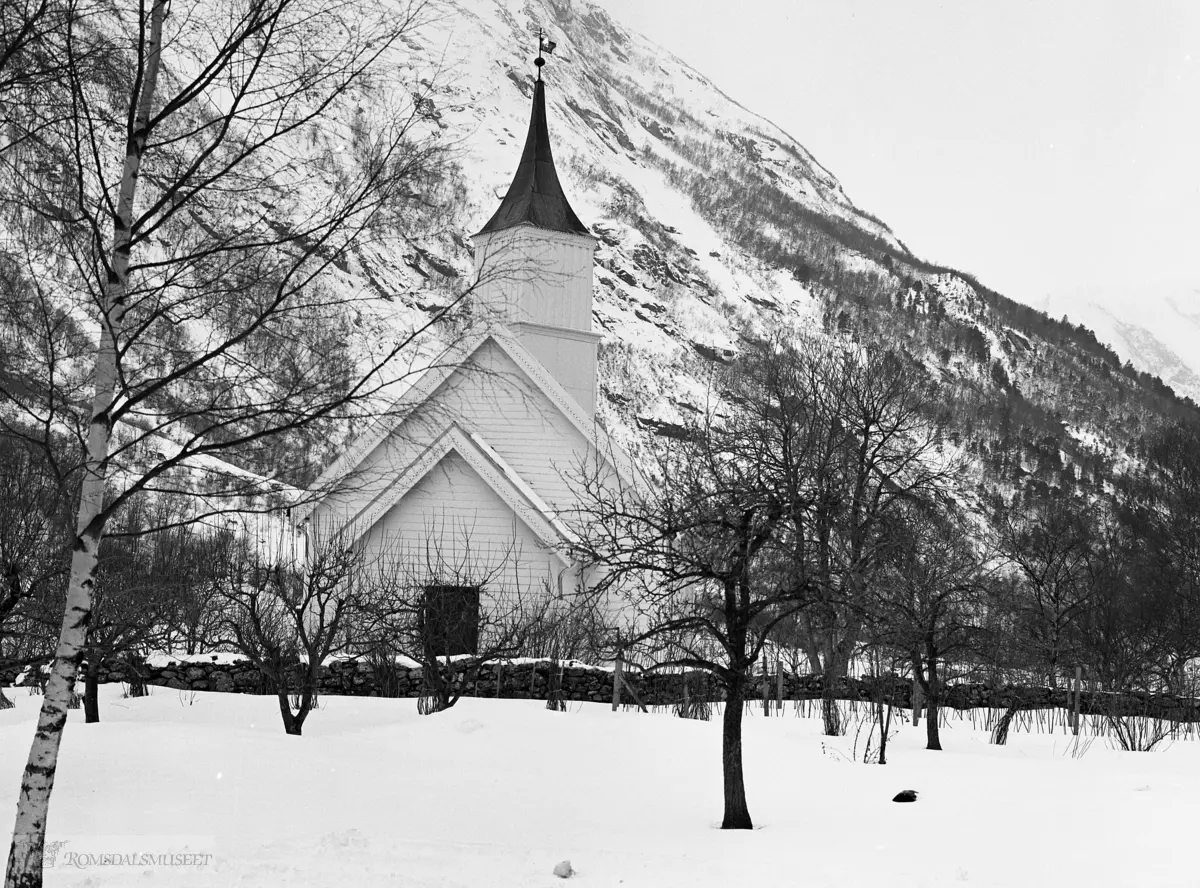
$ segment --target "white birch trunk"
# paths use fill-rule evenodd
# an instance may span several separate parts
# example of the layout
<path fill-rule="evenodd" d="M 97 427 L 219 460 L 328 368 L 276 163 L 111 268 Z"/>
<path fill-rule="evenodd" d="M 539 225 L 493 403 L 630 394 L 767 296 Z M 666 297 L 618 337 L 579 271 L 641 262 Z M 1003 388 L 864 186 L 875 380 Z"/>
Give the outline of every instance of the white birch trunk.
<path fill-rule="evenodd" d="M 161 36 L 166 0 L 156 0 L 151 10 L 141 93 L 130 100 L 138 102 L 134 130 L 130 135 L 120 183 L 109 274 L 94 369 L 94 395 L 87 444 L 86 472 L 82 484 L 70 578 L 60 638 L 22 781 L 4 888 L 41 888 L 43 881 L 43 860 L 49 804 L 70 700 L 77 675 L 91 615 L 95 565 L 106 519 L 103 513 L 108 451 L 111 435 L 110 409 L 115 397 L 118 380 L 117 338 L 125 310 L 131 231 L 138 176 L 146 141 L 146 133 L 159 72 Z"/>

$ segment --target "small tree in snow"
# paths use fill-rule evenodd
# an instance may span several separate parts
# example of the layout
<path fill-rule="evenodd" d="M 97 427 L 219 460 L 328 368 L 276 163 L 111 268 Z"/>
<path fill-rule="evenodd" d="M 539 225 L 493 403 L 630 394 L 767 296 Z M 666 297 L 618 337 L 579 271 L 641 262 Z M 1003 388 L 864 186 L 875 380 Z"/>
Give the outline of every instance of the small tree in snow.
<path fill-rule="evenodd" d="M 926 724 L 928 750 L 941 750 L 939 712 L 945 686 L 945 671 L 951 663 L 977 652 L 984 634 L 981 622 L 992 577 L 999 562 L 988 552 L 975 549 L 969 524 L 952 505 L 936 507 L 916 502 L 903 509 L 890 536 L 892 541 L 879 574 L 864 595 L 865 616 L 874 640 L 908 663 L 929 709 Z"/>
<path fill-rule="evenodd" d="M 218 642 L 242 654 L 258 669 L 267 690 L 276 694 L 285 731 L 291 735 L 301 735 L 304 723 L 317 701 L 321 671 L 329 657 L 354 649 L 356 641 L 352 630 L 361 623 L 368 596 L 361 554 L 336 542 L 311 547 L 305 558 L 289 557 L 288 552 L 265 556 L 225 531 L 213 538 L 213 549 L 219 559 L 213 591 L 223 602 Z"/>
<path fill-rule="evenodd" d="M 365 634 L 372 646 L 393 661 L 398 654 L 416 660 L 423 669 L 424 688 L 417 704 L 421 714 L 433 714 L 454 706 L 485 664 L 521 653 L 526 641 L 542 626 L 553 603 L 549 582 L 533 583 L 522 566 L 521 552 L 515 541 L 498 549 L 474 542 L 470 527 L 457 527 L 443 532 L 429 528 L 416 546 L 386 541 L 370 570 L 369 628 Z"/>

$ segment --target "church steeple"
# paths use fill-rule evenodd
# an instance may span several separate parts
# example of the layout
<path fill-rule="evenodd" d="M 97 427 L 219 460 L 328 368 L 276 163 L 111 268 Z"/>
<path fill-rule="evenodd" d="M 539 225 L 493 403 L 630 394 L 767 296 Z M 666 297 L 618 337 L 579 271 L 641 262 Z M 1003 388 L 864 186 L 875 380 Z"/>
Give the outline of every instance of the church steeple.
<path fill-rule="evenodd" d="M 539 78 L 535 81 L 532 113 L 524 150 L 510 187 L 498 210 L 479 233 L 495 232 L 522 225 L 530 225 L 541 229 L 577 234 L 590 234 L 572 209 L 562 189 L 553 161 L 545 104 L 545 85 L 541 79 L 539 67 Z"/>
<path fill-rule="evenodd" d="M 540 71 L 554 46 L 539 28 L 538 78 L 534 85 L 532 113 L 526 143 L 512 183 L 498 210 L 474 238 L 477 287 L 473 298 L 489 309 L 496 322 L 505 326 L 590 416 L 594 415 L 597 392 L 597 347 L 601 337 L 592 330 L 593 266 L 597 242 L 572 209 L 562 189 L 553 161 L 546 111 L 545 88 Z"/>

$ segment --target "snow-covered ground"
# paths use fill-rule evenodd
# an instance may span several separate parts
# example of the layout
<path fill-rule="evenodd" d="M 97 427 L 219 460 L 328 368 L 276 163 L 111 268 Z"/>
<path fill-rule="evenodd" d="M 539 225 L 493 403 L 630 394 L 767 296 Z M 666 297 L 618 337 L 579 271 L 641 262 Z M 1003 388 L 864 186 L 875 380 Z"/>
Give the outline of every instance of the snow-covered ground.
<path fill-rule="evenodd" d="M 884 767 L 849 761 L 854 737 L 824 738 L 810 718 L 746 718 L 747 792 L 758 830 L 720 832 L 720 724 L 576 704 L 566 713 L 549 712 L 538 702 L 464 699 L 450 712 L 422 718 L 412 700 L 326 698 L 299 738 L 284 736 L 273 698 L 156 690 L 149 698 L 121 700 L 118 686 L 103 686 L 101 724 L 86 726 L 75 712 L 66 736 L 50 820 L 50 839 L 64 840 L 46 885 L 293 886 L 532 888 L 564 884 L 551 871 L 564 858 L 572 861 L 575 885 L 662 888 L 669 886 L 871 886 L 1193 886 L 1200 883 L 1191 853 L 1200 780 L 1200 742 L 1181 741 L 1157 753 L 1122 753 L 1098 738 L 1079 759 L 1068 755 L 1065 735 L 1014 733 L 1006 747 L 994 747 L 967 722 L 952 721 L 943 733 L 944 753 L 923 750 L 923 728 L 902 727 Z M 0 787 L 4 816 L 11 815 L 39 698 L 17 693 L 15 711 L 0 712 Z M 212 857 L 205 870 L 179 866 L 69 867 L 71 850 L 180 852 L 186 847 Z M 917 804 L 893 804 L 892 795 L 909 787 L 921 792 Z"/>

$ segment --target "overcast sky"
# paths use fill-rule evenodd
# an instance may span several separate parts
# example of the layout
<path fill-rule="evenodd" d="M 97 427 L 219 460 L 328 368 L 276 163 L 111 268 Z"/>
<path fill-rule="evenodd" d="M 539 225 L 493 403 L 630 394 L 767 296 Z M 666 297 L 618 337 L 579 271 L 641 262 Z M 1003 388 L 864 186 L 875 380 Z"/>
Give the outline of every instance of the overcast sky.
<path fill-rule="evenodd" d="M 1088 295 L 1130 313 L 1146 297 L 1187 298 L 1200 308 L 1200 0 L 971 0 L 599 0 L 617 19 L 659 43 L 712 79 L 726 93 L 788 131 L 836 175 L 855 204 L 880 217 L 919 255 L 972 272 L 1004 294 L 1038 306 L 1049 296 L 1077 298 Z"/>

